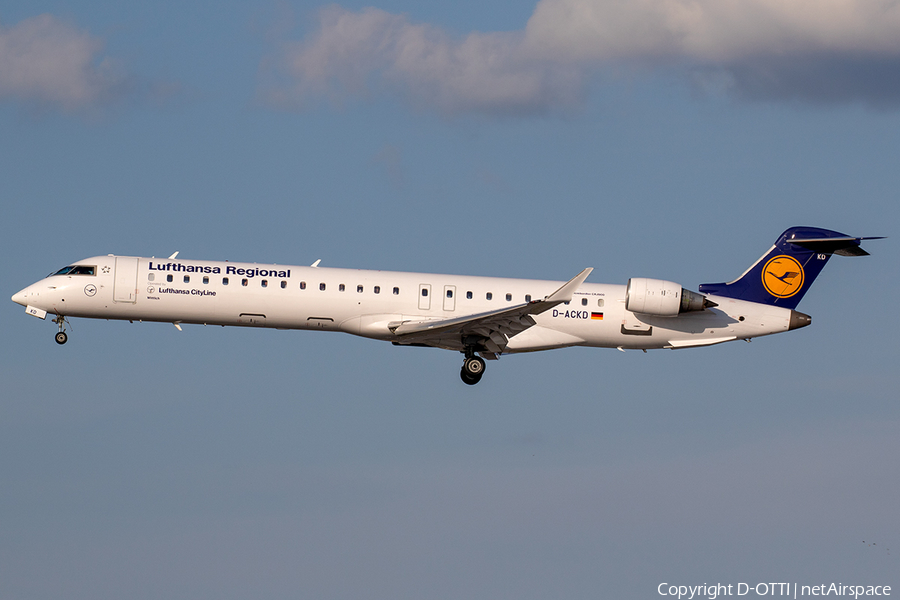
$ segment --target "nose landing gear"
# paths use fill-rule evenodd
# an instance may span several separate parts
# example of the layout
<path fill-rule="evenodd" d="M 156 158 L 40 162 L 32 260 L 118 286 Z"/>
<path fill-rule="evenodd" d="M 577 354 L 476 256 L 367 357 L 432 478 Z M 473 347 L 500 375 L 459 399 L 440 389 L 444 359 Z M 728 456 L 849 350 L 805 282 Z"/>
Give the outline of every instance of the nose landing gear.
<path fill-rule="evenodd" d="M 61 315 L 57 315 L 54 321 L 58 325 L 59 329 L 58 333 L 55 334 L 55 340 L 57 344 L 61 345 L 67 342 L 68 337 L 65 331 L 65 325 L 66 321 L 65 317 Z"/>

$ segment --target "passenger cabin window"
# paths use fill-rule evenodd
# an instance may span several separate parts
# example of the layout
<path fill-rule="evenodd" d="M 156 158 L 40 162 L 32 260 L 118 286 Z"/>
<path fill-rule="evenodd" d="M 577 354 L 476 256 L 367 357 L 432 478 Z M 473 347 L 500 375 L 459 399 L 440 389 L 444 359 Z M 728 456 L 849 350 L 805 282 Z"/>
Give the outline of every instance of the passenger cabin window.
<path fill-rule="evenodd" d="M 301 290 L 305 290 L 306 288 L 306 283 L 305 281 L 301 281 L 300 284 L 300 288 Z"/>
<path fill-rule="evenodd" d="M 508 293 L 506 295 L 506 301 L 511 301 L 512 299 L 512 294 Z"/>
<path fill-rule="evenodd" d="M 325 291 L 326 289 L 326 284 L 324 283 L 320 283 L 319 286 L 320 291 Z"/>
<path fill-rule="evenodd" d="M 344 292 L 346 287 L 345 284 L 341 283 L 340 285 L 339 283 L 339 288 L 338 288 L 340 292 Z"/>
<path fill-rule="evenodd" d="M 598 299 L 598 307 L 604 307 L 604 299 Z"/>
<path fill-rule="evenodd" d="M 203 279 L 203 284 L 209 284 L 209 280 L 210 281 L 208 276 L 204 276 Z"/>
<path fill-rule="evenodd" d="M 492 292 L 487 292 L 486 295 L 486 299 L 488 300 L 492 300 Z"/>
<path fill-rule="evenodd" d="M 446 292 L 446 297 L 448 298 L 452 298 L 453 296 L 453 291 L 450 289 L 449 288 Z"/>
<path fill-rule="evenodd" d="M 582 304 L 583 306 L 587 306 L 588 304 L 588 300 L 587 298 L 583 298 L 582 300 Z"/>
<path fill-rule="evenodd" d="M 358 293 L 362 293 L 363 291 L 363 287 L 362 285 L 358 285 L 357 287 L 357 291 Z"/>
<path fill-rule="evenodd" d="M 471 291 L 467 291 L 466 296 L 467 299 L 472 299 L 473 297 L 473 292 Z"/>
<path fill-rule="evenodd" d="M 374 286 L 374 293 L 376 294 L 380 294 L 380 286 Z"/>
<path fill-rule="evenodd" d="M 421 291 L 421 295 L 424 297 L 427 297 L 428 295 L 428 288 L 424 288 L 424 286 Z"/>
<path fill-rule="evenodd" d="M 283 289 L 287 288 L 287 282 L 286 280 L 282 280 L 280 286 L 281 284 L 281 288 Z"/>
<path fill-rule="evenodd" d="M 261 287 L 267 287 L 267 280 L 263 279 L 265 280 L 261 280 Z"/>
<path fill-rule="evenodd" d="M 248 279 L 244 278 L 242 280 L 242 286 L 248 286 Z"/>
<path fill-rule="evenodd" d="M 173 282 L 173 276 L 172 274 L 168 274 L 166 280 L 167 278 L 167 282 Z"/>
<path fill-rule="evenodd" d="M 227 277 L 223 277 L 222 282 L 223 285 L 228 285 L 229 283 L 229 278 Z"/>
<path fill-rule="evenodd" d="M 393 290 L 393 294 L 395 295 L 399 295 L 399 287 L 394 287 Z"/>
<path fill-rule="evenodd" d="M 532 296 L 529 294 L 528 293 L 525 297 L 525 301 L 528 303 L 530 303 L 532 299 Z"/>
<path fill-rule="evenodd" d="M 155 274 L 151 272 L 148 276 L 148 281 L 155 281 Z"/>
<path fill-rule="evenodd" d="M 189 283 L 190 281 L 190 276 L 186 275 L 183 278 L 184 283 Z"/>

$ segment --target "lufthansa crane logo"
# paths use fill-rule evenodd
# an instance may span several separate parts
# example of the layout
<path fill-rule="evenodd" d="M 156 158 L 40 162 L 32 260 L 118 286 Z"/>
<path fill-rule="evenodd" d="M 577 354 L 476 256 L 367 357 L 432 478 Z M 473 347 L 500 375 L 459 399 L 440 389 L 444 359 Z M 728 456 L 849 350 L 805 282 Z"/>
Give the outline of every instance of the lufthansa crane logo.
<path fill-rule="evenodd" d="M 765 288 L 770 294 L 778 298 L 787 298 L 793 296 L 802 289 L 804 281 L 804 270 L 800 263 L 793 257 L 786 255 L 779 255 L 769 260 L 765 265 L 762 271 L 762 281 Z"/>
<path fill-rule="evenodd" d="M 84 289 L 85 294 L 90 297 L 94 296 L 97 292 L 97 290 L 96 286 L 92 284 L 88 284 Z"/>

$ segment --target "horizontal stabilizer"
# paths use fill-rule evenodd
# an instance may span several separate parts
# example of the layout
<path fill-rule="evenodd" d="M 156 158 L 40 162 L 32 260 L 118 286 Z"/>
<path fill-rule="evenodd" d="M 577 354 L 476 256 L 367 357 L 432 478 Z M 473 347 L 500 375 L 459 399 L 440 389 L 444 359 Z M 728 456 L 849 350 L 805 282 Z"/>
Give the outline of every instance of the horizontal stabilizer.
<path fill-rule="evenodd" d="M 828 254 L 836 254 L 842 256 L 866 256 L 870 254 L 859 246 L 862 240 L 875 239 L 883 239 L 883 237 L 861 237 L 857 238 L 846 236 L 848 237 L 788 239 L 787 243 L 804 248 L 813 252 Z"/>

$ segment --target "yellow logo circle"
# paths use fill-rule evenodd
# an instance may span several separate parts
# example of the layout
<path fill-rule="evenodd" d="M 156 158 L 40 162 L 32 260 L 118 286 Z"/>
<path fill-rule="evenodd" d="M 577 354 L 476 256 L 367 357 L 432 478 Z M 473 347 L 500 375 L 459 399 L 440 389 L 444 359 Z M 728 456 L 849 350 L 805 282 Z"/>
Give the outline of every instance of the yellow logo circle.
<path fill-rule="evenodd" d="M 792 257 L 787 255 L 779 255 L 769 260 L 765 265 L 762 271 L 762 281 L 765 288 L 771 295 L 780 298 L 787 298 L 793 296 L 802 289 L 804 281 L 804 270 L 800 263 Z"/>

